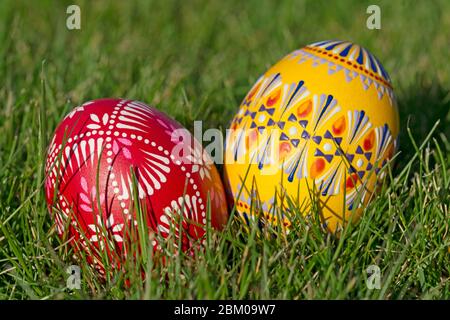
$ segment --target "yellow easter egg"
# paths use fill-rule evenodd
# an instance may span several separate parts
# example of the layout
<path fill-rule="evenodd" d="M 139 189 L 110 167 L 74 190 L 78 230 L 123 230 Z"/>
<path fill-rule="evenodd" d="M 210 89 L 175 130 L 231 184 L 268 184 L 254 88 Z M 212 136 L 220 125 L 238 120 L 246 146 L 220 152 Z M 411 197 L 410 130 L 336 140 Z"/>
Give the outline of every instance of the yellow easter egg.
<path fill-rule="evenodd" d="M 295 204 L 306 217 L 318 211 L 322 225 L 332 232 L 339 230 L 351 219 L 357 220 L 370 200 L 374 198 L 376 187 L 386 174 L 386 166 L 396 151 L 399 128 L 399 118 L 397 106 L 389 76 L 377 58 L 361 46 L 345 41 L 321 41 L 307 46 L 291 53 L 278 62 L 259 78 L 243 101 L 227 133 L 225 159 L 225 178 L 240 217 L 247 222 L 257 216 L 275 224 L 281 221 L 287 228 L 291 224 L 290 213 L 291 203 Z M 282 208 L 281 218 L 275 207 Z"/>

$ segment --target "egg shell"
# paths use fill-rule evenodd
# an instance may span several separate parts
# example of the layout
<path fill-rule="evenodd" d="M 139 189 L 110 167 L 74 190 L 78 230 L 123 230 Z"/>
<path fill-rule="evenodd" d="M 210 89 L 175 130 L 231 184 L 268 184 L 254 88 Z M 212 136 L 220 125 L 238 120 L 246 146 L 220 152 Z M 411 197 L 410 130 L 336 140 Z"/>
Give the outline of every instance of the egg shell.
<path fill-rule="evenodd" d="M 48 150 L 46 165 L 45 193 L 49 209 L 56 225 L 57 234 L 67 236 L 72 245 L 89 253 L 89 259 L 100 271 L 104 272 L 99 256 L 104 251 L 120 256 L 125 251 L 123 243 L 130 239 L 131 229 L 137 226 L 135 205 L 137 199 L 147 218 L 150 233 L 159 233 L 164 239 L 172 232 L 179 236 L 177 214 L 183 213 L 182 250 L 188 250 L 193 242 L 204 239 L 207 222 L 207 212 L 208 200 L 211 205 L 211 226 L 219 230 L 228 218 L 224 191 L 220 177 L 209 156 L 187 130 L 163 113 L 141 102 L 121 99 L 101 99 L 88 102 L 76 108 L 65 117 L 56 130 Z M 161 249 L 156 237 L 153 241 L 154 250 Z M 133 183 L 135 176 L 137 184 Z"/>
<path fill-rule="evenodd" d="M 235 202 L 238 212 L 245 222 L 255 218 L 255 213 L 250 211 L 256 201 L 261 205 L 265 220 L 275 224 L 279 222 L 274 210 L 275 199 L 284 212 L 282 224 L 289 226 L 291 221 L 288 217 L 291 212 L 284 196 L 289 196 L 305 216 L 313 214 L 312 205 L 317 202 L 322 225 L 333 233 L 339 230 L 351 219 L 357 220 L 376 191 L 376 187 L 385 175 L 385 166 L 396 152 L 399 127 L 398 109 L 389 76 L 379 61 L 367 50 L 358 45 L 343 41 L 321 41 L 292 52 L 278 62 L 260 77 L 244 99 L 237 114 L 232 121 L 226 142 L 225 171 L 228 188 Z"/>

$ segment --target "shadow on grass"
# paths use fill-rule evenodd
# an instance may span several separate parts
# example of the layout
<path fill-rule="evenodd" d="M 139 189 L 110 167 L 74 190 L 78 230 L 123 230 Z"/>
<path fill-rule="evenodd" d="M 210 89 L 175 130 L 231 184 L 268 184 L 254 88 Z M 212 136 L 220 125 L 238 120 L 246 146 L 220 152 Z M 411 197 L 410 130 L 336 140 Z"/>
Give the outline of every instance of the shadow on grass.
<path fill-rule="evenodd" d="M 450 93 L 449 89 L 443 88 L 441 84 L 435 83 L 424 84 L 419 81 L 411 87 L 397 93 L 398 104 L 400 116 L 400 134 L 399 149 L 401 153 L 398 158 L 397 164 L 397 168 L 402 166 L 407 163 L 416 152 L 409 136 L 407 129 L 409 127 L 416 144 L 419 146 L 427 136 L 437 121 L 441 121 L 433 135 L 436 138 L 444 153 L 450 150 L 445 151 L 441 137 L 442 133 L 450 141 Z"/>

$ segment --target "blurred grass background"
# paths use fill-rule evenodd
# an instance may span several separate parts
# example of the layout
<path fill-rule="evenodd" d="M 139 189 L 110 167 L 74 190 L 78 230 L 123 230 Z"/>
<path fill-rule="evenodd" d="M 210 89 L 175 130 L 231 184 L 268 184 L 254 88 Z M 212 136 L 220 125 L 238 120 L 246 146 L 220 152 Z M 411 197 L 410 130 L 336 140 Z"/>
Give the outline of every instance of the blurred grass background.
<path fill-rule="evenodd" d="M 25 252 L 29 242 L 44 235 L 50 224 L 41 192 L 39 176 L 44 156 L 42 150 L 57 124 L 70 109 L 84 101 L 105 97 L 122 97 L 144 101 L 166 112 L 191 130 L 194 120 L 204 120 L 203 127 L 227 127 L 244 96 L 260 74 L 286 54 L 311 42 L 329 39 L 351 40 L 365 47 L 378 57 L 391 75 L 401 114 L 401 150 L 395 170 L 400 171 L 416 152 L 406 130 L 409 123 L 412 136 L 420 144 L 437 120 L 441 121 L 434 134 L 446 160 L 449 154 L 448 141 L 450 134 L 450 1 L 444 1 L 255 1 L 58 1 L 2 0 L 0 5 L 0 223 L 4 225 L 0 233 L 0 270 L 14 255 L 41 254 L 42 248 Z M 6 272 L 0 271 L 0 291 L 4 297 L 27 297 L 25 293 L 15 286 Z M 75 3 L 81 7 L 81 30 L 67 30 L 66 25 L 66 7 Z M 381 30 L 366 29 L 367 8 L 372 3 L 381 7 Z M 309 291 L 308 297 L 340 297 L 337 291 Z M 448 295 L 448 271 L 446 281 L 438 293 L 440 297 Z M 17 248 L 13 250 L 5 230 L 15 235 Z M 448 199 L 448 190 L 437 190 L 445 194 L 438 201 Z M 439 282 L 439 268 L 432 270 Z M 46 95 L 43 99 L 42 82 L 44 78 Z M 44 133 L 44 141 L 39 140 L 39 131 Z M 365 294 L 353 293 L 347 296 L 359 297 Z M 25 232 L 38 221 L 40 225 Z"/>
<path fill-rule="evenodd" d="M 380 59 L 391 75 L 404 116 L 426 110 L 427 123 L 416 121 L 425 133 L 437 116 L 449 120 L 442 106 L 448 107 L 450 30 L 450 6 L 447 1 L 422 1 L 414 4 L 408 1 L 380 1 L 382 30 L 367 30 L 366 25 L 366 9 L 371 1 L 340 1 L 332 4 L 325 1 L 138 1 L 77 1 L 81 9 L 81 30 L 66 30 L 66 9 L 71 1 L 37 1 L 2 1 L 0 9 L 1 62 L 3 98 L 10 94 L 15 101 L 23 94 L 37 98 L 40 88 L 41 63 L 45 60 L 49 98 L 58 110 L 48 110 L 50 120 L 58 120 L 67 109 L 86 100 L 103 97 L 125 97 L 139 99 L 165 110 L 187 126 L 200 115 L 213 126 L 226 126 L 246 92 L 260 74 L 286 54 L 309 43 L 324 39 L 343 39 L 353 41 L 366 47 Z M 427 93 L 428 105 L 419 105 L 414 96 Z"/>

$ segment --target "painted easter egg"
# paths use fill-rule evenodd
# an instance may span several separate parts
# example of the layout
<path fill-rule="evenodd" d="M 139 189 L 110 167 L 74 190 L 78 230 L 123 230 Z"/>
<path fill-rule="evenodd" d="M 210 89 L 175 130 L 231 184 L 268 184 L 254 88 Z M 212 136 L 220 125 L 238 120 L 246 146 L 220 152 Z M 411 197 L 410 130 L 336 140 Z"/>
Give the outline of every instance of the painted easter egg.
<path fill-rule="evenodd" d="M 89 253 L 126 253 L 125 245 L 138 226 L 136 213 L 139 207 L 147 223 L 149 232 L 167 239 L 170 234 L 181 235 L 183 250 L 189 249 L 193 243 L 200 243 L 204 237 L 208 219 L 207 208 L 210 203 L 210 226 L 220 229 L 227 220 L 227 211 L 224 191 L 220 177 L 212 161 L 199 142 L 194 139 L 186 129 L 163 113 L 141 102 L 121 99 L 102 99 L 88 102 L 76 108 L 66 116 L 56 130 L 50 145 L 45 168 L 46 172 L 45 190 L 48 207 L 54 220 L 58 234 L 67 236 L 78 249 L 84 249 Z M 90 261 L 102 271 L 101 260 L 94 254 Z M 153 237 L 154 250 L 162 249 L 157 237 Z"/>
<path fill-rule="evenodd" d="M 240 216 L 247 222 L 256 217 L 250 208 L 257 208 L 270 223 L 281 223 L 286 226 L 290 225 L 289 215 L 292 207 L 287 202 L 292 201 L 306 217 L 312 214 L 313 208 L 318 208 L 321 224 L 332 232 L 341 229 L 350 218 L 357 220 L 375 192 L 386 171 L 386 165 L 396 152 L 399 127 L 399 116 L 391 82 L 387 72 L 376 57 L 359 45 L 342 41 L 321 41 L 292 52 L 274 65 L 260 77 L 244 99 L 237 114 L 232 121 L 226 142 L 225 172 L 228 186 Z M 283 215 L 275 214 L 274 203 L 282 207 Z"/>

